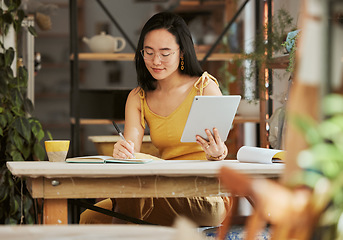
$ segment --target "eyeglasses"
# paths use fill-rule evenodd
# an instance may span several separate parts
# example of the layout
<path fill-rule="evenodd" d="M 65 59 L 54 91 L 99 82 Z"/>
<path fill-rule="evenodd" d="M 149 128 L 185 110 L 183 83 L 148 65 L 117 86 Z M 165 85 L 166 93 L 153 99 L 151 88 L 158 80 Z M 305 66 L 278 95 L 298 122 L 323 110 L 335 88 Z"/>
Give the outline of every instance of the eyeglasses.
<path fill-rule="evenodd" d="M 180 49 L 178 49 L 173 52 L 170 52 L 170 50 L 164 50 L 160 51 L 157 55 L 159 58 L 161 62 L 169 62 L 172 58 L 172 56 Z M 155 52 L 153 50 L 149 49 L 143 49 L 140 51 L 144 59 L 151 61 L 153 60 L 155 56 Z"/>

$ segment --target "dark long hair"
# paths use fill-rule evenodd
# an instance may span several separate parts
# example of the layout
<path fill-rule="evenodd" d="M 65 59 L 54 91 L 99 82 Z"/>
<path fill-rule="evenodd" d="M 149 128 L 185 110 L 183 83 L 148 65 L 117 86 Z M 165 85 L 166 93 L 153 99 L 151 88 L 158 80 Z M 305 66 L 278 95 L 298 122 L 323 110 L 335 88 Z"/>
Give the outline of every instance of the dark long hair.
<path fill-rule="evenodd" d="M 145 65 L 144 60 L 140 52 L 143 49 L 145 37 L 150 31 L 160 29 L 165 29 L 169 32 L 174 35 L 177 43 L 180 46 L 180 50 L 183 54 L 184 60 L 184 69 L 181 73 L 191 76 L 198 76 L 200 77 L 203 71 L 197 59 L 191 35 L 187 25 L 183 19 L 179 16 L 173 13 L 169 12 L 162 12 L 156 14 L 149 19 L 144 26 L 141 33 L 135 55 L 135 62 L 136 66 L 137 76 L 138 85 L 145 91 L 156 90 L 156 79 L 154 79 L 148 70 Z"/>

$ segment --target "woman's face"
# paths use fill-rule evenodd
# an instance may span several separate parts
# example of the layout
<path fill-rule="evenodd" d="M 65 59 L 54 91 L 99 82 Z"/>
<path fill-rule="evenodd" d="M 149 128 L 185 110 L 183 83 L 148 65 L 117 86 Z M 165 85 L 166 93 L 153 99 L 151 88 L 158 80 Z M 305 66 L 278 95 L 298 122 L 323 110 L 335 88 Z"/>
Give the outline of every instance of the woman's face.
<path fill-rule="evenodd" d="M 165 79 L 169 77 L 173 74 L 178 73 L 178 68 L 180 60 L 180 51 L 179 46 L 176 41 L 175 36 L 170 33 L 164 29 L 156 29 L 158 30 L 153 30 L 146 34 L 143 46 L 144 57 L 144 61 L 147 68 L 151 75 L 157 80 L 161 80 Z"/>

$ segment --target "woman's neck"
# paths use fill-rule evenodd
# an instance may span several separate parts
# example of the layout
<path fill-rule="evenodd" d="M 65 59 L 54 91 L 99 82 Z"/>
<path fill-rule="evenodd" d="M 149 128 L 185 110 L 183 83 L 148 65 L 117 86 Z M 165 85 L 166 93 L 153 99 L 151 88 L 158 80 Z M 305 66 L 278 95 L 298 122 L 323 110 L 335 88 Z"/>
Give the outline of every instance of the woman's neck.
<path fill-rule="evenodd" d="M 186 79 L 190 78 L 186 75 L 180 74 L 181 73 L 177 73 L 175 74 L 174 74 L 165 79 L 157 81 L 157 86 L 156 90 L 161 91 L 163 92 L 172 90 L 176 88 L 178 88 L 188 82 L 187 81 Z"/>

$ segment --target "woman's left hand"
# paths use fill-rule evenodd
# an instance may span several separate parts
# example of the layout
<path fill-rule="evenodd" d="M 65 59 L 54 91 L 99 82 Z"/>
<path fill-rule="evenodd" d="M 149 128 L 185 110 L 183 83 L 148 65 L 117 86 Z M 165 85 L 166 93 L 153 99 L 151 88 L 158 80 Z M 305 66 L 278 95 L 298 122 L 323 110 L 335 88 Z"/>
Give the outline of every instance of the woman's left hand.
<path fill-rule="evenodd" d="M 196 136 L 196 140 L 199 145 L 201 145 L 205 152 L 209 160 L 222 160 L 226 157 L 227 153 L 227 148 L 223 141 L 222 141 L 216 128 L 213 128 L 213 136 L 210 130 L 208 129 L 205 130 L 207 137 L 209 140 L 208 141 L 198 135 Z"/>

